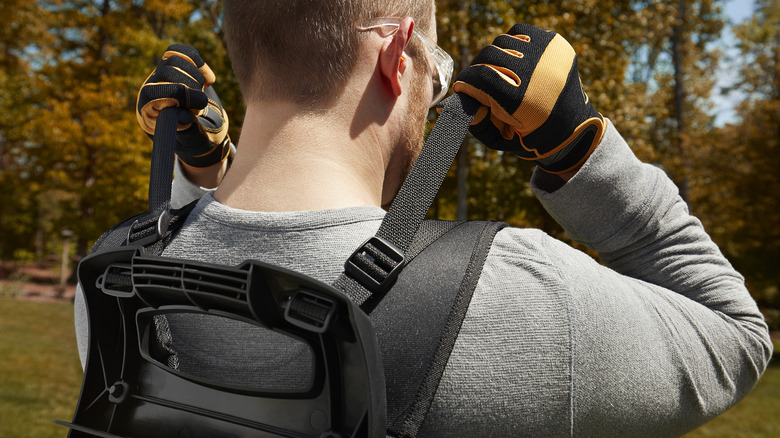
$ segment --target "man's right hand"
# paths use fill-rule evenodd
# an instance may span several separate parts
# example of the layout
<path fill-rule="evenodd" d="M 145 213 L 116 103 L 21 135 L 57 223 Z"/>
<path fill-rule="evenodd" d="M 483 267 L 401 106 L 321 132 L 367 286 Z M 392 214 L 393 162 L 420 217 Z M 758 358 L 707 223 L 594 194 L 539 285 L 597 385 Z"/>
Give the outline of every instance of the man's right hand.
<path fill-rule="evenodd" d="M 176 140 L 176 153 L 182 162 L 195 170 L 210 168 L 224 162 L 230 152 L 230 140 L 228 134 L 228 117 L 211 85 L 215 82 L 215 75 L 208 65 L 202 60 L 196 49 L 182 43 L 169 46 L 157 67 L 147 79 L 139 91 L 137 105 L 137 120 L 149 137 L 153 138 L 157 118 L 162 108 L 177 107 L 188 110 L 181 112 Z"/>
<path fill-rule="evenodd" d="M 560 35 L 525 24 L 517 24 L 506 34 L 498 36 L 491 45 L 485 48 L 476 56 L 471 65 L 458 75 L 452 90 L 471 96 L 483 105 L 478 112 L 470 129 L 477 139 L 490 148 L 513 152 L 523 159 L 534 161 L 547 172 L 561 174 L 576 170 L 594 150 L 602 138 L 605 125 L 603 117 L 595 109 L 582 89 L 577 68 L 577 57 L 571 45 Z"/>

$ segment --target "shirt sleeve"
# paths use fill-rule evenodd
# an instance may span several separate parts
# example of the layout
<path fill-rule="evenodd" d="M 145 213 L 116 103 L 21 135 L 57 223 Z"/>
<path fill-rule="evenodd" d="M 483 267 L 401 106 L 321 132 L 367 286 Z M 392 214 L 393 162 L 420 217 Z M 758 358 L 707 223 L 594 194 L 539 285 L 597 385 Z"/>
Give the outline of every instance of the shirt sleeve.
<path fill-rule="evenodd" d="M 573 391 L 573 430 L 576 435 L 602 435 L 605 425 L 613 425 L 616 436 L 678 435 L 697 427 L 730 407 L 750 391 L 766 367 L 773 350 L 766 325 L 740 274 L 735 271 L 681 198 L 676 187 L 659 168 L 639 162 L 610 121 L 602 143 L 571 181 L 551 192 L 543 190 L 538 168 L 532 182 L 537 197 L 573 240 L 599 253 L 602 265 L 567 256 L 571 249 L 565 244 L 551 246 L 551 257 L 572 297 Z"/>
<path fill-rule="evenodd" d="M 176 158 L 174 168 L 174 177 L 171 189 L 171 208 L 175 209 L 180 208 L 201 197 L 213 189 L 205 188 L 195 184 L 188 179 L 185 174 L 178 159 Z"/>

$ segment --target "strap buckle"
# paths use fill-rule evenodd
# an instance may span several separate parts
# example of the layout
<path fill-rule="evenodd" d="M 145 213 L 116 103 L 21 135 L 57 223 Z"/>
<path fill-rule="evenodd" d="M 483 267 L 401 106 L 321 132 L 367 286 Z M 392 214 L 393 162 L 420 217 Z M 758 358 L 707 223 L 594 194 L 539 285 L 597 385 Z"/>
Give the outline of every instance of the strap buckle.
<path fill-rule="evenodd" d="M 296 326 L 315 333 L 323 333 L 328 330 L 332 319 L 337 309 L 337 304 L 331 299 L 300 288 L 291 298 L 285 310 L 284 318 L 288 322 Z"/>
<path fill-rule="evenodd" d="M 364 243 L 349 257 L 345 264 L 345 273 L 372 293 L 384 292 L 390 288 L 395 281 L 406 261 L 404 254 L 400 249 L 390 242 L 380 237 L 375 236 L 370 238 Z"/>
<path fill-rule="evenodd" d="M 133 222 L 129 229 L 125 244 L 130 245 L 146 246 L 154 243 L 160 240 L 166 234 L 172 218 L 169 208 L 164 208 L 161 213 L 155 215 L 151 214 L 145 219 L 138 219 Z"/>

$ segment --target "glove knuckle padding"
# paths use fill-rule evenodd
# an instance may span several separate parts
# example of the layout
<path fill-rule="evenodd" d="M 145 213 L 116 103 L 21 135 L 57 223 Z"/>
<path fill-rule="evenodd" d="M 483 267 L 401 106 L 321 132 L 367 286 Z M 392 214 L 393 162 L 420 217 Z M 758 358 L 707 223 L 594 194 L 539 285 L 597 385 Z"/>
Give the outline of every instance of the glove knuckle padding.
<path fill-rule="evenodd" d="M 199 68 L 205 63 L 202 59 L 198 51 L 193 47 L 185 44 L 177 43 L 175 44 L 171 44 L 166 50 L 162 58 L 166 59 L 173 56 L 183 57 L 190 61 L 195 67 Z"/>
<path fill-rule="evenodd" d="M 181 57 L 175 56 L 161 61 L 156 70 L 156 73 L 150 79 L 154 79 L 154 82 L 169 82 L 180 83 L 191 88 L 203 89 L 205 82 L 205 78 L 202 72 L 192 64 Z"/>
<path fill-rule="evenodd" d="M 197 67 L 187 60 L 179 56 L 170 56 L 161 61 L 142 87 L 139 92 L 137 104 L 137 120 L 147 134 L 153 135 L 156 124 L 156 120 L 161 110 L 168 107 L 177 107 L 195 110 L 203 109 L 208 103 L 208 99 L 202 90 L 205 79 L 203 75 Z"/>
<path fill-rule="evenodd" d="M 524 32 L 524 25 L 515 25 L 511 31 L 515 33 L 497 36 L 491 45 L 480 51 L 469 68 L 460 74 L 457 79 L 460 83 L 456 89 L 470 95 L 481 94 L 488 97 L 477 100 L 490 108 L 492 117 L 514 127 L 520 135 L 516 137 L 517 142 L 502 142 L 502 150 L 520 150 L 524 148 L 520 138 L 540 125 L 538 119 L 547 117 L 543 114 L 537 114 L 538 110 L 525 101 L 531 97 L 532 103 L 538 103 L 539 97 L 527 95 L 532 82 L 534 73 L 548 46 L 557 34 L 534 28 L 531 36 L 523 34 L 518 37 L 518 29 Z M 499 132 L 504 131 L 503 139 L 507 140 L 506 128 L 502 127 Z M 534 86 L 530 91 L 538 94 L 538 87 Z M 498 146 L 491 143 L 491 147 Z M 508 74 L 507 70 L 514 74 Z"/>
<path fill-rule="evenodd" d="M 163 56 L 163 60 L 171 58 L 179 58 L 185 60 L 188 64 L 192 65 L 203 75 L 204 79 L 201 83 L 206 86 L 213 84 L 216 80 L 216 77 L 210 67 L 204 62 L 196 49 L 190 46 L 183 44 L 175 44 L 170 45 Z"/>

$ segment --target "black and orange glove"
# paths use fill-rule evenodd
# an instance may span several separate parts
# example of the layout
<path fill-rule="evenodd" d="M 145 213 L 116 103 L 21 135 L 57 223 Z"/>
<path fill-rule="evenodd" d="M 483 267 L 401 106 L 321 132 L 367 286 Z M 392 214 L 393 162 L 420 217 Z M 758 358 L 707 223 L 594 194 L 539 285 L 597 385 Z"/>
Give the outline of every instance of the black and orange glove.
<path fill-rule="evenodd" d="M 147 79 L 139 91 L 137 103 L 137 120 L 149 137 L 153 138 L 157 118 L 162 109 L 170 107 L 178 107 L 188 111 L 181 111 L 176 139 L 176 154 L 183 163 L 194 168 L 207 168 L 223 162 L 230 152 L 230 140 L 228 134 L 228 118 L 216 93 L 211 86 L 216 79 L 212 70 L 201 58 L 196 49 L 182 43 L 169 46 L 157 67 Z"/>
<path fill-rule="evenodd" d="M 477 113 L 470 130 L 475 137 L 489 148 L 513 152 L 523 159 L 535 161 L 543 169 L 552 173 L 562 173 L 573 170 L 582 164 L 601 141 L 605 127 L 604 119 L 594 108 L 582 88 L 577 67 L 577 57 L 571 45 L 560 35 L 525 24 L 517 24 L 506 34 L 498 36 L 491 45 L 479 52 L 470 66 L 458 75 L 452 90 L 471 96 L 483 105 Z"/>

